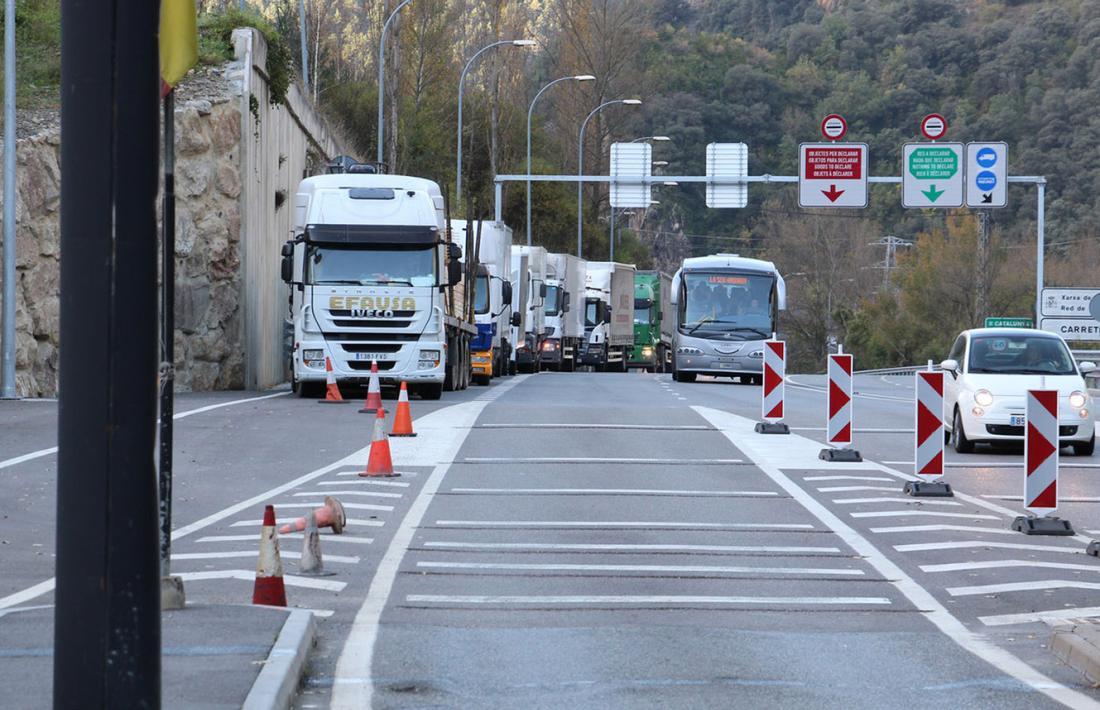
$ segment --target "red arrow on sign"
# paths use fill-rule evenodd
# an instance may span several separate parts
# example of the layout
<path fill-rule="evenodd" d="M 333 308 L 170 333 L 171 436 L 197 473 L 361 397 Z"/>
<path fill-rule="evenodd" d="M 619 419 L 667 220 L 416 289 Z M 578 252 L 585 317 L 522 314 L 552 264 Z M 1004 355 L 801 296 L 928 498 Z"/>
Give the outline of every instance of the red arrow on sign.
<path fill-rule="evenodd" d="M 822 189 L 822 193 L 832 202 L 835 202 L 846 190 L 837 190 L 835 184 L 831 184 L 828 191 Z"/>

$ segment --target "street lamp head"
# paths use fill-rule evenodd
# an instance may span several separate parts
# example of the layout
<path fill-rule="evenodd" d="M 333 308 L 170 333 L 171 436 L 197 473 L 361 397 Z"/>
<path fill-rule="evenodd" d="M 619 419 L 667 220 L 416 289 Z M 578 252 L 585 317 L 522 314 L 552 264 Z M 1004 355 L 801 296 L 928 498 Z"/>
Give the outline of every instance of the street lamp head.
<path fill-rule="evenodd" d="M 662 184 L 665 186 L 678 186 L 678 182 L 674 181 L 664 181 Z"/>
<path fill-rule="evenodd" d="M 652 136 L 650 140 L 657 142 L 666 142 L 671 140 L 668 136 L 658 135 L 656 136 Z"/>
<path fill-rule="evenodd" d="M 639 105 L 643 102 L 639 99 L 625 99 L 621 101 L 625 105 Z"/>
<path fill-rule="evenodd" d="M 533 46 L 537 44 L 536 40 L 527 39 L 520 39 L 518 40 L 513 40 L 512 43 L 513 46 L 521 46 L 519 47 L 528 46 Z"/>
<path fill-rule="evenodd" d="M 571 78 L 576 81 L 595 81 L 595 76 L 586 74 L 584 75 L 576 75 Z"/>
<path fill-rule="evenodd" d="M 666 167 L 669 165 L 669 161 L 661 160 L 653 161 L 652 166 L 655 167 Z"/>

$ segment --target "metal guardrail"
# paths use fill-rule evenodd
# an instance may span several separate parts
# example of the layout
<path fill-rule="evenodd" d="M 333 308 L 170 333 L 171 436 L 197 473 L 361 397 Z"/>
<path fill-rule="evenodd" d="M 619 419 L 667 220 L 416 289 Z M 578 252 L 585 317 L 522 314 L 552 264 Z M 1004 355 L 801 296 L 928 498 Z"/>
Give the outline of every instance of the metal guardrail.
<path fill-rule="evenodd" d="M 917 366 L 904 366 L 885 368 L 862 370 L 857 370 L 855 374 L 862 375 L 905 375 L 914 373 L 914 372 L 927 370 L 927 365 L 921 365 Z M 935 364 L 933 367 L 934 370 L 940 370 L 939 365 Z"/>

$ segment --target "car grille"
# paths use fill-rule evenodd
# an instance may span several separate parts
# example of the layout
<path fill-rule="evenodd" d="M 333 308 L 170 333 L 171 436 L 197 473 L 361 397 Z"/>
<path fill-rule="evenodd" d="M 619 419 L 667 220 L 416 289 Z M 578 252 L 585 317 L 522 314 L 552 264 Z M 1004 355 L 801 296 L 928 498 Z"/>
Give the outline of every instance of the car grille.
<path fill-rule="evenodd" d="M 994 435 L 1005 436 L 1024 436 L 1024 427 L 999 424 L 990 424 L 986 426 L 987 433 Z M 1075 425 L 1063 425 L 1059 427 L 1059 437 L 1065 437 L 1077 435 L 1078 427 Z"/>

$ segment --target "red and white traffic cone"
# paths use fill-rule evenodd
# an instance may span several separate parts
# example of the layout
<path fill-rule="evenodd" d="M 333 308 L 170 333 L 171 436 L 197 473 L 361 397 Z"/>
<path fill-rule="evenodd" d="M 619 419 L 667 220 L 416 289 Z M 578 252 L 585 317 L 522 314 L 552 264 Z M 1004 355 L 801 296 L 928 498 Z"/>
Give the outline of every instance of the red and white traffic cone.
<path fill-rule="evenodd" d="M 382 402 L 377 362 L 372 360 L 371 367 L 371 372 L 368 384 L 368 391 L 364 406 L 359 412 L 362 413 L 374 413 L 378 411 L 384 412 L 384 406 Z"/>
<path fill-rule="evenodd" d="M 337 384 L 330 357 L 326 356 L 325 360 L 326 366 L 326 395 L 324 399 L 318 401 L 324 403 L 345 403 Z"/>
<path fill-rule="evenodd" d="M 389 444 L 385 429 L 385 415 L 382 410 L 378 410 L 374 426 L 372 441 L 366 470 L 360 473 L 359 477 L 394 477 L 400 475 L 394 472 Z"/>
<path fill-rule="evenodd" d="M 283 572 L 276 530 L 276 521 L 274 507 L 267 504 L 264 513 L 252 604 L 287 607 L 287 603 L 283 576 Z"/>
<path fill-rule="evenodd" d="M 411 411 L 406 384 L 403 380 L 401 383 L 398 401 L 393 424 L 393 429 L 388 436 L 394 437 L 415 437 L 416 433 L 413 430 Z"/>
<path fill-rule="evenodd" d="M 346 526 L 346 516 L 344 508 L 338 499 L 327 495 L 324 499 L 324 505 L 313 511 L 317 527 L 331 527 L 334 534 L 342 534 Z M 302 532 L 307 526 L 307 521 L 304 516 L 291 523 L 284 525 L 279 529 L 280 533 Z"/>
<path fill-rule="evenodd" d="M 1047 535 L 1070 536 L 1075 534 L 1070 522 L 1052 515 L 1058 508 L 1059 447 L 1058 390 L 1028 390 L 1025 411 L 1025 471 L 1024 506 L 1030 515 L 1019 516 L 1012 523 L 1012 529 L 1030 535 Z"/>

